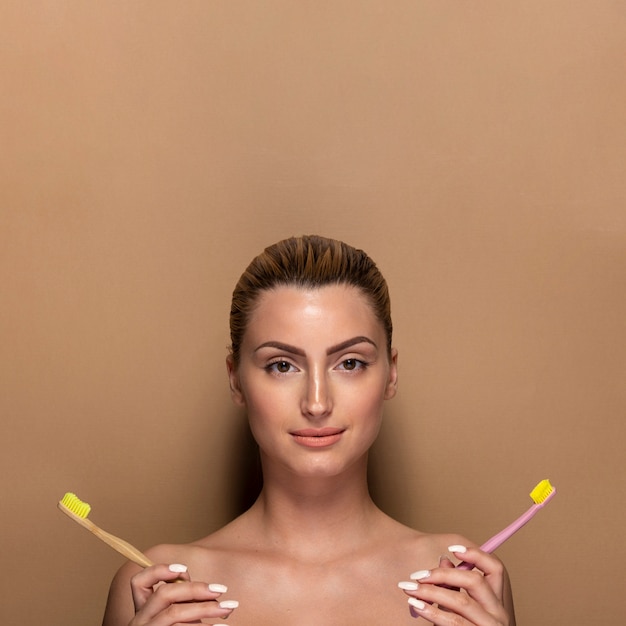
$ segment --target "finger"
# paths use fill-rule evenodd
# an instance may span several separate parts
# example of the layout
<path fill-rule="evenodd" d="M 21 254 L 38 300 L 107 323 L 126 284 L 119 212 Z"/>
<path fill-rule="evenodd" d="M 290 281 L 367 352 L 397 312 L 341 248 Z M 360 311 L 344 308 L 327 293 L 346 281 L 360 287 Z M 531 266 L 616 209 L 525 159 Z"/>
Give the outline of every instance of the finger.
<path fill-rule="evenodd" d="M 155 614 L 164 610 L 173 604 L 182 603 L 207 602 L 212 601 L 217 606 L 216 600 L 222 596 L 222 591 L 215 591 L 216 586 L 212 585 L 208 585 L 202 582 L 181 582 L 183 583 L 172 585 L 162 585 L 157 588 L 148 600 L 144 606 L 145 612 Z M 220 585 L 219 589 L 226 589 Z"/>
<path fill-rule="evenodd" d="M 454 563 L 446 556 L 444 555 L 440 557 L 439 562 L 439 567 L 442 568 L 446 568 L 450 569 L 455 567 Z"/>
<path fill-rule="evenodd" d="M 161 585 L 156 589 L 137 614 L 131 626 L 170 626 L 181 623 L 195 623 L 205 618 L 211 618 L 226 619 L 238 606 L 238 602 L 230 600 L 220 600 L 221 595 L 227 590 L 226 586 L 213 584 L 209 585 L 198 582 L 183 582 L 178 584 Z"/>
<path fill-rule="evenodd" d="M 451 560 L 446 556 L 442 555 L 439 560 L 439 567 L 443 569 L 454 569 L 455 566 Z M 403 581 L 398 583 L 398 587 L 405 591 L 409 591 L 416 590 L 418 587 L 417 583 L 410 581 Z M 417 572 L 412 575 L 412 578 L 421 574 L 421 572 Z M 424 569 L 422 572 L 430 574 L 430 571 Z"/>
<path fill-rule="evenodd" d="M 410 595 L 410 591 L 416 591 L 418 588 L 418 583 L 411 581 L 402 581 L 398 583 L 398 587 Z M 447 556 L 443 555 L 439 560 L 440 567 L 446 569 L 452 569 L 455 567 L 451 560 Z"/>
<path fill-rule="evenodd" d="M 457 567 L 464 569 L 469 566 L 477 567 L 487 575 L 492 574 L 501 574 L 503 569 L 502 562 L 494 555 L 483 551 L 478 548 L 468 547 L 461 545 L 452 545 L 447 549 L 463 562 Z"/>
<path fill-rule="evenodd" d="M 431 623 L 436 626 L 457 626 L 468 625 L 479 622 L 470 622 L 453 613 L 445 611 L 440 608 L 418 598 L 410 597 L 408 600 L 411 616 L 415 618 L 422 617 Z"/>
<path fill-rule="evenodd" d="M 410 577 L 417 581 L 418 589 L 406 592 L 413 597 L 429 603 L 437 604 L 442 612 L 446 610 L 466 618 L 472 623 L 489 623 L 495 616 L 500 618 L 506 615 L 501 599 L 497 597 L 479 570 L 472 571 L 446 568 L 438 568 L 431 571 L 423 571 L 415 573 Z"/>
<path fill-rule="evenodd" d="M 502 599 L 505 580 L 505 572 L 503 563 L 496 557 L 477 548 L 471 548 L 460 545 L 455 545 L 448 548 L 456 557 L 464 561 L 458 568 L 461 569 L 474 567 L 483 572 L 485 579 L 488 583 L 497 597 Z"/>
<path fill-rule="evenodd" d="M 502 606 L 496 614 L 491 614 L 462 591 L 458 592 L 425 585 L 423 589 L 436 590 L 438 595 L 446 594 L 451 598 L 456 595 L 456 601 L 449 600 L 447 608 L 443 603 L 439 604 L 435 601 L 414 597 L 408 597 L 412 617 L 422 617 L 437 626 L 459 626 L 463 625 L 500 626 L 508 622 L 508 615 Z"/>
<path fill-rule="evenodd" d="M 445 569 L 451 569 L 455 567 L 454 563 L 446 556 L 444 555 L 440 557 L 439 562 L 439 567 Z M 457 588 L 450 588 L 456 591 L 460 590 Z M 444 609 L 442 610 L 446 610 L 448 609 Z"/>
<path fill-rule="evenodd" d="M 173 582 L 177 580 L 184 580 L 189 581 L 190 579 L 186 566 L 179 564 L 164 565 L 163 563 L 145 568 L 131 578 L 130 584 L 135 608 L 135 612 L 139 610 L 152 595 L 156 584 L 163 582 Z"/>
<path fill-rule="evenodd" d="M 229 600 L 218 602 L 214 600 L 206 601 L 191 601 L 169 604 L 160 612 L 152 614 L 153 607 L 149 603 L 135 616 L 141 620 L 132 622 L 132 626 L 172 626 L 181 624 L 204 623 L 204 619 L 217 620 L 225 620 L 238 606 L 238 602 Z M 156 591 L 154 597 L 158 597 L 160 591 Z"/>

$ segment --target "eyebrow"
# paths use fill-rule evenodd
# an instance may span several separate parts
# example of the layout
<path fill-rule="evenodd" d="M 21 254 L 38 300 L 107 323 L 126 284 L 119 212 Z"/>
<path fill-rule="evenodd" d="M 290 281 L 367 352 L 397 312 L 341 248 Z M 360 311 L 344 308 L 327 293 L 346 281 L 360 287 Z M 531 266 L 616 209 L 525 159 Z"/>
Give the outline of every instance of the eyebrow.
<path fill-rule="evenodd" d="M 362 343 L 368 343 L 376 347 L 377 347 L 374 341 L 365 336 L 357 336 L 347 340 L 329 348 L 327 351 L 327 355 L 330 355 L 339 352 L 348 348 L 355 345 Z"/>
<path fill-rule="evenodd" d="M 329 355 L 339 352 L 357 344 L 364 343 L 368 343 L 376 347 L 377 347 L 374 341 L 365 336 L 357 336 L 340 343 L 327 349 L 326 353 Z M 305 356 L 305 352 L 301 349 L 291 345 L 276 341 L 268 341 L 258 346 L 254 351 L 256 352 L 264 348 L 274 348 L 299 356 Z"/>

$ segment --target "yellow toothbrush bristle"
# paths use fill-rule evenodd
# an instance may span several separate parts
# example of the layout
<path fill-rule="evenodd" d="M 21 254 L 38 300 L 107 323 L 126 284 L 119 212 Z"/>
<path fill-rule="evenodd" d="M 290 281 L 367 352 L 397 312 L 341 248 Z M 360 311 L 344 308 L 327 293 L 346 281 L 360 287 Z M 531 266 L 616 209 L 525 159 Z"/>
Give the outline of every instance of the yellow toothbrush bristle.
<path fill-rule="evenodd" d="M 83 519 L 87 518 L 91 509 L 89 504 L 80 500 L 75 494 L 67 492 L 64 496 L 60 503 L 77 516 Z"/>
<path fill-rule="evenodd" d="M 555 490 L 548 479 L 544 479 L 531 491 L 530 496 L 533 501 L 537 504 L 542 504 L 551 494 Z"/>

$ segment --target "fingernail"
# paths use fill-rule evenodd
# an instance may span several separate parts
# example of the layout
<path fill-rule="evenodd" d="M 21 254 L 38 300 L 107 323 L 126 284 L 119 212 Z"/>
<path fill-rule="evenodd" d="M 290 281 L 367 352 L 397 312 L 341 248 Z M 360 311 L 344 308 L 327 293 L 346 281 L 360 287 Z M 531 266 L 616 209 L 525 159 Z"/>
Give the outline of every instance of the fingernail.
<path fill-rule="evenodd" d="M 409 598 L 408 599 L 408 603 L 413 607 L 418 610 L 424 610 L 426 607 L 426 603 L 416 598 L 411 597 Z"/>
<path fill-rule="evenodd" d="M 220 608 L 229 609 L 236 609 L 239 605 L 239 601 L 228 600 L 227 601 L 223 601 L 219 603 Z"/>
<path fill-rule="evenodd" d="M 228 588 L 226 586 L 219 584 L 210 584 L 209 583 L 208 588 L 211 592 L 218 593 L 223 593 L 227 592 Z"/>
<path fill-rule="evenodd" d="M 184 565 L 180 564 L 172 564 L 170 565 L 169 566 L 169 570 L 174 573 L 186 573 L 188 568 Z"/>
<path fill-rule="evenodd" d="M 461 545 L 453 545 L 448 547 L 448 550 L 453 553 L 464 553 L 468 550 L 465 546 Z"/>
<path fill-rule="evenodd" d="M 418 584 L 414 582 L 404 581 L 398 583 L 398 587 L 401 589 L 409 591 L 413 591 L 418 589 Z"/>
<path fill-rule="evenodd" d="M 419 570 L 421 571 L 417 571 L 410 575 L 411 580 L 420 580 L 426 578 L 431 574 L 430 570 Z"/>

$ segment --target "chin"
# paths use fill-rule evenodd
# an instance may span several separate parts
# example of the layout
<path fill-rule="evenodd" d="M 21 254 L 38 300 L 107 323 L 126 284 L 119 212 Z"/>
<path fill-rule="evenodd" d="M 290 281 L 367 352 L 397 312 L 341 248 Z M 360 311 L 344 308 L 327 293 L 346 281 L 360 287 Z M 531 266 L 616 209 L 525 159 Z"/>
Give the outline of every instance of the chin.
<path fill-rule="evenodd" d="M 291 467 L 292 471 L 296 474 L 305 478 L 335 478 L 344 474 L 349 471 L 353 471 L 362 467 L 365 472 L 367 465 L 367 455 L 354 459 L 321 458 L 320 454 L 320 458 L 310 459 L 306 462 Z"/>

